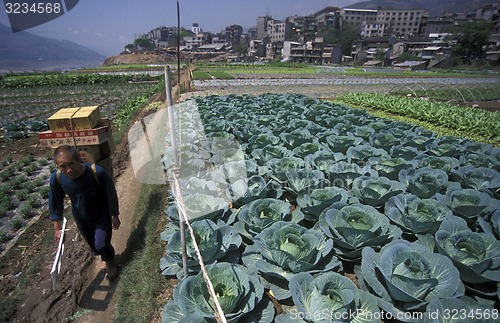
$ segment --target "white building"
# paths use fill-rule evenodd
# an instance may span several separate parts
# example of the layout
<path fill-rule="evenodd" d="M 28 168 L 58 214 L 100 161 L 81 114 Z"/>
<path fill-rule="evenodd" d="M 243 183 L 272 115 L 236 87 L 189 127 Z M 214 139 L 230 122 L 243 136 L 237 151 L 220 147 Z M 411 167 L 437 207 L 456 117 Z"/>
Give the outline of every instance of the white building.
<path fill-rule="evenodd" d="M 365 21 L 362 23 L 361 37 L 376 37 L 380 36 L 380 37 L 384 35 L 385 25 L 383 24 L 370 24 Z"/>
<path fill-rule="evenodd" d="M 202 28 L 200 27 L 198 23 L 193 23 L 191 29 L 191 30 L 195 35 L 203 32 Z"/>

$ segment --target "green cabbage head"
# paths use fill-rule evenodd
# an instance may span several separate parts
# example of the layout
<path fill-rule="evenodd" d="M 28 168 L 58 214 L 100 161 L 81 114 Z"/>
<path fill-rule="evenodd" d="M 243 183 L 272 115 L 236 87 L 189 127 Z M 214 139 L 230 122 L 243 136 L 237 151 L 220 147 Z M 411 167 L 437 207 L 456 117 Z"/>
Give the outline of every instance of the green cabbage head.
<path fill-rule="evenodd" d="M 341 263 L 333 253 L 333 242 L 324 235 L 321 231 L 313 229 L 307 229 L 295 223 L 290 222 L 278 221 L 271 226 L 265 229 L 255 237 L 254 244 L 247 247 L 242 257 L 243 263 L 248 267 L 253 269 L 260 274 L 264 281 L 267 282 L 266 288 L 270 288 L 275 298 L 279 300 L 287 299 L 291 296 L 288 287 L 289 279 L 299 273 L 305 272 L 313 274 L 338 269 L 341 267 Z"/>
<path fill-rule="evenodd" d="M 440 224 L 447 218 L 452 216 L 452 211 L 447 207 L 435 199 L 421 199 L 414 195 L 409 193 L 392 196 L 385 205 L 385 214 L 405 232 L 411 234 L 434 234 L 438 229 Z"/>
<path fill-rule="evenodd" d="M 276 317 L 276 323 L 305 322 L 354 322 L 358 323 L 379 322 L 381 317 L 376 298 L 367 292 L 359 289 L 352 280 L 338 273 L 332 272 L 327 272 L 313 276 L 307 273 L 301 273 L 290 279 L 290 289 L 295 307 L 293 307 L 285 314 Z M 363 313 L 369 313 L 372 315 L 363 315 Z"/>
<path fill-rule="evenodd" d="M 424 168 L 416 169 L 402 170 L 399 175 L 401 181 L 407 185 L 407 190 L 413 194 L 421 198 L 431 198 L 437 193 L 445 189 L 448 183 L 448 175 L 445 171 L 428 167 L 422 167 Z"/>
<path fill-rule="evenodd" d="M 394 239 L 398 239 L 401 235 L 402 231 L 398 228 L 390 223 L 387 217 L 372 206 L 359 204 L 353 204 L 351 205 L 341 206 L 334 205 L 323 212 L 319 218 L 319 227 L 328 237 L 332 238 L 336 252 L 342 259 L 350 261 L 358 261 L 361 257 L 361 252 L 364 247 L 369 246 L 379 249 L 382 245 L 386 244 Z"/>
<path fill-rule="evenodd" d="M 500 280 L 500 241 L 488 234 L 475 232 L 469 229 L 465 221 L 460 218 L 454 217 L 443 222 L 435 235 L 437 246 L 437 250 L 451 259 L 460 272 L 461 278 L 469 289 L 480 295 L 493 296 L 499 292 L 498 287 Z"/>
<path fill-rule="evenodd" d="M 427 305 L 431 300 L 463 296 L 465 290 L 458 271 L 448 257 L 432 252 L 424 246 L 403 240 L 396 240 L 381 248 L 379 254 L 369 247 L 363 248 L 361 266 L 355 269 L 361 287 L 378 297 L 378 303 L 381 308 L 397 317 L 399 312 L 414 311 L 424 312 Z"/>
<path fill-rule="evenodd" d="M 205 264 L 209 264 L 221 261 L 236 262 L 240 259 L 240 253 L 238 249 L 242 242 L 241 236 L 229 225 L 216 225 L 212 220 L 205 219 L 193 223 L 192 227 L 195 237 L 196 242 L 199 247 L 201 255 Z M 170 276 L 176 275 L 180 278 L 183 273 L 182 266 L 182 254 L 181 231 L 177 230 L 170 238 L 167 244 L 167 249 L 166 254 L 160 261 L 160 267 L 163 275 Z M 186 240 L 187 264 L 189 272 L 199 272 L 199 260 L 194 248 L 194 245 L 190 235 L 186 232 Z"/>
<path fill-rule="evenodd" d="M 313 190 L 310 194 L 306 193 L 297 197 L 297 202 L 298 208 L 304 215 L 305 219 L 315 223 L 317 222 L 319 217 L 323 210 L 329 207 L 334 203 L 340 202 L 344 203 L 348 201 L 350 196 L 349 192 L 343 188 L 337 187 L 326 187 L 324 188 L 320 188 Z"/>
<path fill-rule="evenodd" d="M 275 314 L 272 303 L 264 296 L 264 289 L 257 276 L 251 275 L 246 268 L 240 265 L 225 263 L 220 263 L 206 266 L 209 278 L 213 286 L 222 310 L 228 322 L 258 322 L 271 323 Z M 180 322 L 211 322 L 216 323 L 215 312 L 215 306 L 210 298 L 207 286 L 201 272 L 194 276 L 189 276 L 180 282 L 174 290 L 173 297 L 164 307 L 162 317 L 163 322 L 173 323 Z"/>
<path fill-rule="evenodd" d="M 472 189 L 449 188 L 446 195 L 436 194 L 437 199 L 452 210 L 454 215 L 458 216 L 466 220 L 469 226 L 475 224 L 479 217 L 487 217 L 494 213 L 496 210 L 500 209 L 500 201 L 491 197 L 488 193 L 483 192 Z"/>
<path fill-rule="evenodd" d="M 270 198 L 265 198 L 252 201 L 240 208 L 237 214 L 237 221 L 234 225 L 235 230 L 243 236 L 251 240 L 263 230 L 278 221 L 288 221 L 297 222 L 297 223 L 303 219 L 303 215 L 299 212 L 292 212 L 290 203 L 278 199 Z"/>
<path fill-rule="evenodd" d="M 384 177 L 360 176 L 353 181 L 352 190 L 354 195 L 360 199 L 365 204 L 376 207 L 384 205 L 390 197 L 397 195 L 403 192 L 407 189 L 403 183 L 396 181 L 392 181 Z"/>

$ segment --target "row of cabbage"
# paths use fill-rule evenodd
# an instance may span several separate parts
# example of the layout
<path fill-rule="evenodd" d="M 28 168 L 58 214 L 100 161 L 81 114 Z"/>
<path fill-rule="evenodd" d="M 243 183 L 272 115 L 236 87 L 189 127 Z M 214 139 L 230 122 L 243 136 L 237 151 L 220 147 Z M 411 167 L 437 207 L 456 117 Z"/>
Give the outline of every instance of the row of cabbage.
<path fill-rule="evenodd" d="M 163 161 L 167 174 L 178 173 L 185 207 L 210 278 L 227 319 L 232 322 L 329 322 L 333 321 L 378 322 L 385 318 L 395 318 L 400 321 L 431 321 L 456 315 L 487 321 L 498 320 L 498 312 L 493 307 L 499 296 L 500 264 L 499 220 L 500 150 L 489 145 L 450 137 L 440 137 L 425 129 L 404 123 L 373 117 L 363 111 L 295 94 L 265 94 L 260 96 L 242 95 L 196 97 L 178 106 L 176 113 L 180 168 L 173 167 L 173 149 L 167 148 Z M 191 238 L 187 237 L 188 277 L 183 276 L 178 207 L 175 202 L 166 209 L 169 222 L 161 237 L 166 243 L 166 253 L 160 264 L 163 274 L 181 279 L 163 312 L 164 322 L 177 322 L 187 318 L 196 322 L 215 321 L 214 311 Z M 353 267 L 358 286 L 345 275 Z M 279 306 L 272 305 L 271 299 L 278 300 Z"/>

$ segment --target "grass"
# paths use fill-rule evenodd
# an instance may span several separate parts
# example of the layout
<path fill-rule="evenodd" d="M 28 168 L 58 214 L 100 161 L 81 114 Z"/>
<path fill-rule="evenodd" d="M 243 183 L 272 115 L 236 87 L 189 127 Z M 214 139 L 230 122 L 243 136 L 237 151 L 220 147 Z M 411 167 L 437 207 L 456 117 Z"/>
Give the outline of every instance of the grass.
<path fill-rule="evenodd" d="M 164 247 L 159 235 L 164 228 L 166 220 L 164 210 L 168 193 L 166 186 L 143 185 L 138 200 L 132 221 L 132 230 L 126 250 L 123 256 L 128 262 L 122 271 L 116 293 L 117 303 L 114 322 L 150 322 L 158 318 L 160 311 L 166 303 L 161 296 L 167 288 L 167 279 L 161 275 L 159 268 L 159 260 L 163 255 Z"/>
<path fill-rule="evenodd" d="M 211 75 L 206 71 L 202 70 L 196 70 L 194 71 L 193 72 L 193 78 L 197 80 L 204 80 L 211 79 Z"/>
<path fill-rule="evenodd" d="M 216 71 L 212 71 L 211 74 L 214 78 L 219 79 L 231 79 L 233 78 L 230 74 L 223 70 L 214 70 Z"/>

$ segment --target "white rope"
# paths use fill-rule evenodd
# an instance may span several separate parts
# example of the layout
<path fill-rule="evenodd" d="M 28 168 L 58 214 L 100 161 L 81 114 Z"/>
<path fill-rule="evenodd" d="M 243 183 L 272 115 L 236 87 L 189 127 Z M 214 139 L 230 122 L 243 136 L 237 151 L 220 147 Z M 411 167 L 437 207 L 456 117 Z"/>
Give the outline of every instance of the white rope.
<path fill-rule="evenodd" d="M 224 313 L 218 300 L 212 283 L 208 275 L 203 259 L 196 241 L 196 238 L 193 230 L 188 220 L 185 206 L 183 198 L 181 192 L 179 181 L 177 175 L 177 170 L 174 170 L 173 175 L 174 190 L 179 214 L 180 218 L 180 222 L 184 220 L 188 228 L 193 244 L 201 269 L 202 274 L 206 284 L 207 284 L 208 290 L 212 300 L 216 308 L 215 316 L 218 322 L 227 323 Z"/>

